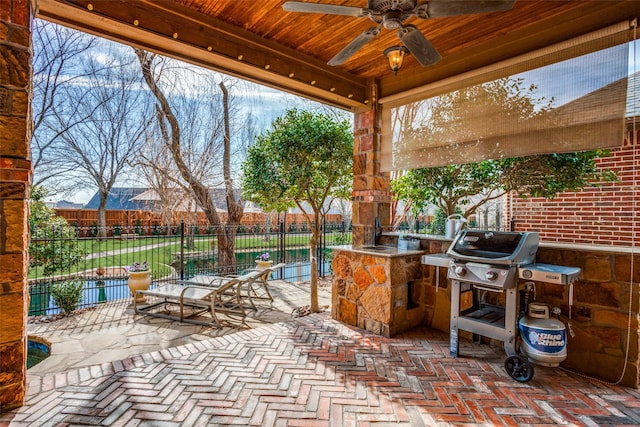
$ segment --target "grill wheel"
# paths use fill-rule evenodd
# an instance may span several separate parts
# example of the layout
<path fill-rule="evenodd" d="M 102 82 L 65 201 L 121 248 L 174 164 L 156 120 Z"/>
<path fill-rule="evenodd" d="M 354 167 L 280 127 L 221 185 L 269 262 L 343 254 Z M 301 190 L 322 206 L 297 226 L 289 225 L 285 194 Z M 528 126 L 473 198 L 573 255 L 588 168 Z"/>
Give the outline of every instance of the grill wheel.
<path fill-rule="evenodd" d="M 534 375 L 534 367 L 528 360 L 523 357 L 518 355 L 508 357 L 505 361 L 504 366 L 507 373 L 515 380 L 522 383 L 530 381 Z"/>

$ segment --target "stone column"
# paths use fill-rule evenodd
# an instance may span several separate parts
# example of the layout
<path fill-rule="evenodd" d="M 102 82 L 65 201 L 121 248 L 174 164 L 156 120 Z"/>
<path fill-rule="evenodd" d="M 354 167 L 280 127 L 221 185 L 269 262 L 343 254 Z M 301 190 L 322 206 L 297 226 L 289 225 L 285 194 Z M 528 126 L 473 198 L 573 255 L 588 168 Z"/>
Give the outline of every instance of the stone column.
<path fill-rule="evenodd" d="M 383 173 L 380 169 L 382 117 L 380 107 L 377 103 L 376 88 L 376 83 L 371 83 L 369 87 L 371 109 L 364 111 L 356 112 L 354 123 L 354 142 L 352 207 L 353 241 L 354 246 L 370 245 L 374 243 L 375 228 L 373 228 L 377 217 L 384 228 L 390 224 L 390 205 L 391 199 L 389 173 Z"/>
<path fill-rule="evenodd" d="M 31 13 L 29 0 L 0 0 L 0 7 L 0 413 L 23 405 L 26 388 L 26 362 L 27 340 L 26 321 L 29 301 L 27 277 L 28 267 L 28 200 L 31 172 L 29 148 L 31 131 L 30 93 L 31 89 Z"/>

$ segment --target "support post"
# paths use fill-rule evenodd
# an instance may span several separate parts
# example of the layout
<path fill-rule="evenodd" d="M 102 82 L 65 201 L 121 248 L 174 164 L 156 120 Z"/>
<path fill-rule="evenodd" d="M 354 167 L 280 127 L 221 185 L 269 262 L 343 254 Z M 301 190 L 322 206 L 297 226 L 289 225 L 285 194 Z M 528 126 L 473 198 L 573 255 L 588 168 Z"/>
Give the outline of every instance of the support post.
<path fill-rule="evenodd" d="M 2 0 L 0 8 L 0 326 L 0 413 L 21 406 L 24 402 L 26 387 L 27 319 L 29 302 L 28 285 L 28 248 L 29 236 L 28 221 L 29 211 L 28 202 L 31 178 L 31 168 L 29 146 L 32 130 L 30 104 L 31 82 L 31 6 L 33 2 L 22 0 Z"/>

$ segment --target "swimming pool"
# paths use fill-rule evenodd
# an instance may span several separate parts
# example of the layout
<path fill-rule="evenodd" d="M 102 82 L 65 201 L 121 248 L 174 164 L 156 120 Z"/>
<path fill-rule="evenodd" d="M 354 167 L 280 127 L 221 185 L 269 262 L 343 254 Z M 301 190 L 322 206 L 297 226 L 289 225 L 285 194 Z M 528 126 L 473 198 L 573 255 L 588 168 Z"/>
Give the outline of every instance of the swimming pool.
<path fill-rule="evenodd" d="M 51 344 L 47 341 L 39 337 L 31 336 L 28 337 L 27 354 L 27 360 L 26 365 L 28 369 L 34 366 L 39 363 L 43 360 L 50 356 L 51 350 L 50 351 Z"/>

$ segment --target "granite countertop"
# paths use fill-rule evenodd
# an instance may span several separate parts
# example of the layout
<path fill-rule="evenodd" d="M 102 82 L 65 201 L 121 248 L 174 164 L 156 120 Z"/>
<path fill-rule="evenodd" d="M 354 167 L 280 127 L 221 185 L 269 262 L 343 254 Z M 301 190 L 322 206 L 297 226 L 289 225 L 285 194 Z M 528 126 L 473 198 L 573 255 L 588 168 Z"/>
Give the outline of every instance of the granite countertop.
<path fill-rule="evenodd" d="M 425 253 L 425 250 L 416 250 L 398 249 L 397 247 L 378 245 L 380 246 L 367 246 L 355 247 L 351 245 L 343 245 L 339 246 L 333 247 L 334 250 L 338 250 L 358 253 L 380 257 L 398 257 L 414 255 L 421 255 Z"/>
<path fill-rule="evenodd" d="M 428 234 L 409 233 L 405 232 L 383 232 L 383 236 L 403 237 L 408 238 L 420 239 L 429 240 L 433 240 L 452 241 L 453 239 L 445 237 L 444 235 Z"/>

